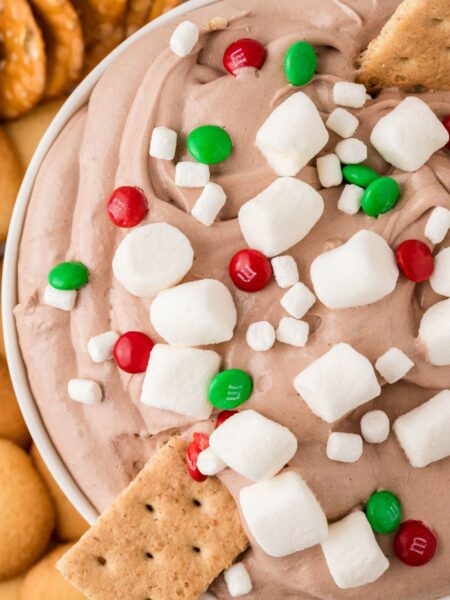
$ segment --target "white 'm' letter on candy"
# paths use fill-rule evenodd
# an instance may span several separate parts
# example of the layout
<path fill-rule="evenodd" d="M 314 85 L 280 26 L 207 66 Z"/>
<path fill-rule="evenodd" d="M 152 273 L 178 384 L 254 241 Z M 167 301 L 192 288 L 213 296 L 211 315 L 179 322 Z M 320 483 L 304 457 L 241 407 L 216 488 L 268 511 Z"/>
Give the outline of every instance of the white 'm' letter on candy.
<path fill-rule="evenodd" d="M 154 300 L 150 308 L 150 319 L 155 330 L 170 344 L 176 346 L 195 346 L 221 343 L 232 339 L 237 320 L 237 313 L 233 299 L 227 287 L 219 281 L 210 279 L 191 282 L 160 292 Z"/>
<path fill-rule="evenodd" d="M 218 372 L 221 360 L 218 354 L 209 350 L 186 348 L 175 348 L 162 344 L 156 344 L 152 350 L 144 382 L 141 398 L 141 402 L 146 405 L 201 419 L 207 419 L 214 408 L 208 400 L 208 388 L 211 381 Z"/>
<path fill-rule="evenodd" d="M 366 230 L 361 230 L 351 237 L 347 242 L 335 249 L 318 256 L 311 265 L 311 276 L 317 297 L 329 308 L 338 309 L 367 305 L 377 301 L 392 292 L 395 288 L 399 273 L 394 254 L 384 238 L 373 232 Z"/>
<path fill-rule="evenodd" d="M 371 143 L 387 162 L 404 171 L 412 172 L 417 170 L 423 166 L 435 152 L 446 145 L 450 135 L 442 123 L 425 102 L 418 98 L 412 96 L 406 98 L 395 108 L 379 120 L 372 131 L 371 138 Z"/>
<path fill-rule="evenodd" d="M 311 490 L 299 475 L 293 472 L 285 472 L 268 481 L 261 482 L 241 489 L 239 499 L 242 512 L 249 530 L 258 545 L 269 555 L 273 557 L 283 557 L 313 546 L 322 542 L 326 539 L 328 532 L 327 520 L 324 512 Z"/>
<path fill-rule="evenodd" d="M 424 404 L 397 418 L 393 426 L 395 433 L 412 466 L 420 468 L 450 456 L 450 390 L 443 390 Z"/>
<path fill-rule="evenodd" d="M 337 522 L 330 525 L 328 538 L 322 543 L 322 548 L 329 571 L 338 587 L 344 589 L 358 587 L 375 581 L 389 568 L 389 562 L 378 545 L 371 527 L 364 513 L 358 510 Z"/>
<path fill-rule="evenodd" d="M 254 481 L 259 481 L 272 477 L 280 471 L 296 453 L 297 447 L 297 440 L 294 434 L 287 428 L 275 422 L 252 410 L 245 410 L 234 415 L 227 420 L 210 435 L 210 446 L 216 455 L 224 461 L 226 465 L 245 477 Z"/>
<path fill-rule="evenodd" d="M 350 412 L 356 408 L 380 395 L 381 391 L 372 365 L 369 360 L 346 343 L 341 343 L 336 345 L 299 374 L 294 381 L 295 388 L 308 405 L 312 412 L 327 422 L 332 423 Z"/>
<path fill-rule="evenodd" d="M 117 248 L 112 264 L 115 277 L 127 291 L 136 296 L 143 297 L 152 297 L 162 290 L 175 285 L 185 276 L 192 266 L 194 257 L 194 253 L 188 238 L 178 229 L 166 223 L 157 223 L 139 227 L 127 234 Z"/>
<path fill-rule="evenodd" d="M 272 257 L 282 253 L 302 240 L 311 230 L 323 214 L 324 206 L 323 200 L 320 194 L 305 182 L 289 177 L 284 177 L 276 180 L 267 188 L 257 196 L 244 204 L 239 211 L 239 224 L 243 235 L 249 247 L 259 250 L 268 257 Z"/>
<path fill-rule="evenodd" d="M 184 21 L 177 26 L 170 39 L 170 48 L 178 57 L 185 57 L 189 55 L 198 41 L 200 32 L 197 25 L 189 21 Z"/>
<path fill-rule="evenodd" d="M 329 136 L 321 117 L 315 105 L 309 97 L 302 92 L 296 92 L 274 110 L 259 130 L 256 137 L 256 145 L 265 157 L 274 171 L 281 176 L 294 176 L 327 144 Z"/>
<path fill-rule="evenodd" d="M 450 365 L 450 298 L 432 306 L 425 312 L 422 318 L 419 329 L 419 337 L 426 347 L 428 360 L 432 364 L 436 366 L 441 366 Z"/>

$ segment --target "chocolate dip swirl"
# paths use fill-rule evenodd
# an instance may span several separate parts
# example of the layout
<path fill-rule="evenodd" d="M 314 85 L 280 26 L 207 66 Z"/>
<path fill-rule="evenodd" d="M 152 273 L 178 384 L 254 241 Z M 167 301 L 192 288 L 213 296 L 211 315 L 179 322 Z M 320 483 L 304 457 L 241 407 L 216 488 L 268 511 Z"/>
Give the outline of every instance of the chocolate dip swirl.
<path fill-rule="evenodd" d="M 330 522 L 361 506 L 376 488 L 389 489 L 400 497 L 406 518 L 422 519 L 437 532 L 441 550 L 427 566 L 415 569 L 403 565 L 393 555 L 392 536 L 378 536 L 379 543 L 391 561 L 390 569 L 376 582 L 362 588 L 339 590 L 331 578 L 319 546 L 282 559 L 272 559 L 253 544 L 244 559 L 255 585 L 247 600 L 361 600 L 430 600 L 450 594 L 450 458 L 421 469 L 411 468 L 393 433 L 383 445 L 366 445 L 362 459 L 351 465 L 327 460 L 325 448 L 330 430 L 359 432 L 359 419 L 369 409 L 383 409 L 392 421 L 450 385 L 450 367 L 431 367 L 416 336 L 423 311 L 440 299 L 427 284 L 415 284 L 401 277 L 394 292 L 373 305 L 332 311 L 317 302 L 306 317 L 312 332 L 304 350 L 279 343 L 266 353 L 255 353 L 246 345 L 245 334 L 251 322 L 268 319 L 275 326 L 284 314 L 279 302 L 284 292 L 274 282 L 253 296 L 235 289 L 228 276 L 228 260 L 245 245 L 236 217 L 240 207 L 277 178 L 254 144 L 256 132 L 274 108 L 295 90 L 287 84 L 281 62 L 287 49 L 295 41 L 306 38 L 318 51 L 318 73 L 303 91 L 311 97 L 324 118 L 333 110 L 332 87 L 337 80 L 354 80 L 356 58 L 397 6 L 397 0 L 226 0 L 190 13 L 189 19 L 201 25 L 218 16 L 230 20 L 226 31 L 203 33 L 193 54 L 181 60 L 169 50 L 168 41 L 176 23 L 150 32 L 121 55 L 103 75 L 87 103 L 66 126 L 43 163 L 30 201 L 21 246 L 19 266 L 19 303 L 15 312 L 21 345 L 33 394 L 54 444 L 83 492 L 101 512 L 128 483 L 155 449 L 174 432 L 189 433 L 195 424 L 188 418 L 143 406 L 139 400 L 144 375 L 129 375 L 118 370 L 113 361 L 94 365 L 86 350 L 88 338 L 108 330 L 140 330 L 159 340 L 148 319 L 149 301 L 132 296 L 113 278 L 111 265 L 114 252 L 126 232 L 112 225 L 105 213 L 106 200 L 116 186 L 133 185 L 143 188 L 151 206 L 146 222 L 168 222 L 187 234 L 195 251 L 195 262 L 185 281 L 216 277 L 229 287 L 238 309 L 238 323 L 232 342 L 213 347 L 223 358 L 223 368 L 242 368 L 253 376 L 256 388 L 247 406 L 289 427 L 299 439 L 299 450 L 289 466 L 303 477 L 319 499 Z M 379 156 L 368 141 L 375 123 L 402 100 L 405 94 L 392 88 L 369 100 L 363 109 L 353 111 L 361 123 L 356 135 L 369 145 L 368 165 L 397 179 L 401 187 L 401 200 L 395 209 L 375 220 L 360 213 L 352 217 L 336 210 L 341 188 L 321 189 L 314 164 L 303 169 L 297 176 L 323 193 L 325 213 L 307 237 L 289 251 L 299 264 L 300 280 L 310 287 L 309 267 L 314 257 L 340 244 L 362 228 L 378 232 L 393 248 L 407 238 L 423 239 L 425 223 L 434 206 L 450 206 L 450 155 L 446 149 L 437 153 L 416 173 L 397 172 Z M 346 342 L 373 361 L 392 346 L 402 349 L 416 365 L 398 384 L 384 386 L 380 397 L 331 426 L 314 416 L 294 390 L 293 379 L 300 371 L 338 342 Z M 148 158 L 148 147 L 153 127 L 163 125 L 179 132 L 178 160 L 188 159 L 184 144 L 189 131 L 206 123 L 227 128 L 235 147 L 230 159 L 211 168 L 211 178 L 225 189 L 228 199 L 219 221 L 209 229 L 196 221 L 189 213 L 201 190 L 178 189 L 174 183 L 174 163 Z M 57 262 L 74 259 L 84 262 L 91 272 L 90 284 L 79 293 L 76 309 L 69 314 L 44 305 L 42 298 L 48 272 Z M 223 51 L 234 40 L 252 36 L 267 46 L 268 60 L 261 71 L 246 69 L 235 79 L 222 66 Z M 90 378 L 103 384 L 106 400 L 98 406 L 84 406 L 68 399 L 67 384 L 72 377 Z M 440 118 L 450 112 L 450 92 L 419 95 Z M 246 481 L 227 469 L 221 477 L 234 495 Z M 221 579 L 212 588 L 219 600 L 230 598 Z M 332 133 L 323 154 L 332 151 L 339 138 Z"/>

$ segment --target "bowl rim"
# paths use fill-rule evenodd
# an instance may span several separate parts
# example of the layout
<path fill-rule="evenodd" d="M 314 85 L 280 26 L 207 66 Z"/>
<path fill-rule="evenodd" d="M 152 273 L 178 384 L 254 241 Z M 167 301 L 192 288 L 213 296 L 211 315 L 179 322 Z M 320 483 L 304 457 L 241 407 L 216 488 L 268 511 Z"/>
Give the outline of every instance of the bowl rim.
<path fill-rule="evenodd" d="M 52 121 L 41 140 L 25 173 L 16 201 L 7 236 L 3 265 L 1 306 L 6 356 L 13 386 L 21 411 L 34 443 L 56 482 L 69 500 L 91 526 L 98 517 L 99 513 L 74 479 L 59 454 L 46 428 L 32 393 L 20 348 L 13 310 L 17 303 L 17 266 L 21 239 L 28 205 L 37 175 L 43 161 L 54 142 L 67 123 L 81 107 L 85 105 L 94 87 L 111 63 L 130 46 L 149 32 L 191 11 L 217 2 L 217 0 L 189 0 L 147 24 L 123 42 L 100 63 L 76 88 L 62 106 Z"/>

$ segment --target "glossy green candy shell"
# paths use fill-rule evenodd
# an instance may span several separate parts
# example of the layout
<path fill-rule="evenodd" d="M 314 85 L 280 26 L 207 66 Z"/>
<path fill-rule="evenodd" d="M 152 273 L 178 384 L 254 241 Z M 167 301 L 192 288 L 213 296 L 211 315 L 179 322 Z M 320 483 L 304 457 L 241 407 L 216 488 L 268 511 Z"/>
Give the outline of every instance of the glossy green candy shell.
<path fill-rule="evenodd" d="M 393 179 L 389 177 L 381 177 L 374 180 L 366 189 L 361 198 L 361 206 L 363 211 L 369 216 L 376 217 L 393 209 L 397 203 L 400 193 L 400 189 L 398 183 Z"/>
<path fill-rule="evenodd" d="M 371 183 L 375 180 L 379 178 L 380 176 L 376 171 L 369 167 L 364 165 L 356 164 L 349 164 L 344 166 L 342 170 L 344 178 L 348 183 L 354 184 L 359 186 L 365 188 Z"/>
<path fill-rule="evenodd" d="M 213 125 L 205 125 L 192 130 L 187 139 L 187 143 L 188 151 L 196 161 L 205 164 L 215 164 L 224 161 L 230 156 L 232 149 L 232 141 L 229 135 L 223 128 Z"/>
<path fill-rule="evenodd" d="M 211 382 L 208 392 L 208 400 L 213 406 L 222 410 L 234 409 L 242 404 L 250 397 L 253 387 L 253 382 L 251 377 L 244 371 L 237 369 L 231 369 L 220 372 Z"/>
<path fill-rule="evenodd" d="M 299 86 L 303 86 L 310 82 L 317 68 L 317 56 L 315 50 L 312 45 L 305 41 L 299 41 L 290 47 L 286 54 L 284 62 L 284 66 L 287 78 L 292 85 Z"/>
<path fill-rule="evenodd" d="M 376 491 L 369 499 L 366 509 L 367 518 L 372 528 L 377 532 L 383 534 L 387 534 L 393 532 L 399 527 L 402 517 L 401 505 L 399 499 L 392 493 L 388 491 Z"/>
<path fill-rule="evenodd" d="M 64 262 L 55 266 L 50 272 L 48 276 L 48 281 L 52 287 L 61 290 L 75 290 L 79 289 L 88 283 L 89 277 L 89 272 L 86 266 L 79 262 Z"/>

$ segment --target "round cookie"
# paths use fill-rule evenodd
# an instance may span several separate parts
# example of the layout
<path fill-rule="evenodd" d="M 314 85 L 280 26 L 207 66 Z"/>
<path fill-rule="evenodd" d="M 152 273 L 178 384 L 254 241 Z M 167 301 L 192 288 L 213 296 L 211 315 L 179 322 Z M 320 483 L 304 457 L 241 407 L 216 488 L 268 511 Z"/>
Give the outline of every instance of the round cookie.
<path fill-rule="evenodd" d="M 0 584 L 0 600 L 20 600 L 20 591 L 22 584 L 24 578 L 20 577 L 15 579 L 6 581 Z"/>
<path fill-rule="evenodd" d="M 44 483 L 33 467 L 31 460 L 25 452 L 10 441 L 2 439 L 0 443 L 0 533 L 0 581 L 4 581 L 14 577 L 26 571 L 39 557 L 47 546 L 54 524 L 54 512 L 52 502 Z"/>
<path fill-rule="evenodd" d="M 10 378 L 5 358 L 0 355 L 0 387 L 1 391 L 0 402 L 0 437 L 8 439 L 25 448 L 29 446 L 30 440 L 30 436 L 18 405 Z"/>
<path fill-rule="evenodd" d="M 0 180 L 2 184 L 2 198 L 0 204 L 0 243 L 5 240 L 11 216 L 12 211 L 20 186 L 23 174 L 23 170 L 19 160 L 7 135 L 4 130 L 0 126 Z"/>
<path fill-rule="evenodd" d="M 86 597 L 79 592 L 59 574 L 55 567 L 56 563 L 62 555 L 70 549 L 71 545 L 69 544 L 57 547 L 31 569 L 24 579 L 20 593 L 19 600 L 61 600 L 82 600 Z"/>
<path fill-rule="evenodd" d="M 90 528 L 88 524 L 76 510 L 66 497 L 53 478 L 45 464 L 36 447 L 33 445 L 31 451 L 31 457 L 38 471 L 46 483 L 54 503 L 56 515 L 56 532 L 59 540 L 67 542 L 76 541 Z"/>

